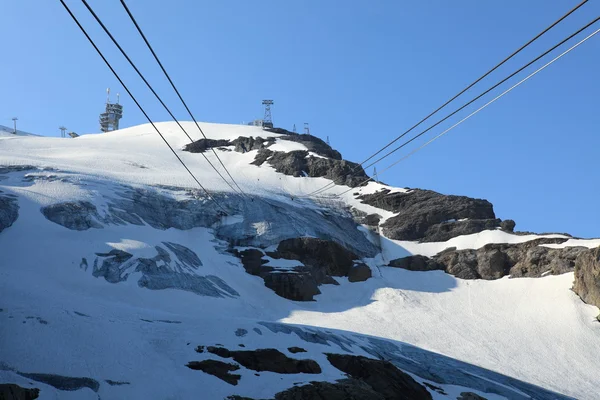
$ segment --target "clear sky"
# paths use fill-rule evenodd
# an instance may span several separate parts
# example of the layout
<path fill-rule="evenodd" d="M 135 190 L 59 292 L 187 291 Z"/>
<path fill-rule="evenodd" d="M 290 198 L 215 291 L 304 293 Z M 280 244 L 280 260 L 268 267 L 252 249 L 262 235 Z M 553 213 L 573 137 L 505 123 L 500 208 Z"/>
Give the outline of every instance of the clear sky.
<path fill-rule="evenodd" d="M 273 115 L 274 124 L 291 130 L 294 122 L 300 131 L 304 122 L 310 122 L 311 133 L 329 140 L 348 159 L 359 162 L 393 139 L 573 7 L 579 0 L 446 1 L 350 0 L 261 1 L 131 0 L 127 2 L 199 121 L 243 123 L 262 116 L 261 99 L 274 98 Z M 490 199 L 499 218 L 515 218 L 519 230 L 566 232 L 585 237 L 600 236 L 600 33 L 592 39 L 439 140 L 379 178 L 396 186 L 426 188 L 447 193 Z M 78 133 L 98 132 L 97 117 L 102 110 L 107 86 L 121 94 L 124 127 L 147 122 L 57 1 L 6 0 L 1 3 L 0 125 L 12 125 L 11 117 L 18 116 L 20 130 L 58 137 L 60 124 Z M 92 5 L 180 119 L 188 119 L 117 0 L 89 0 Z M 592 0 L 448 109 L 453 110 L 600 14 L 600 1 Z M 169 119 L 78 1 L 69 0 L 71 6 L 156 121 Z M 461 118 L 450 120 L 417 142 L 415 147 Z M 381 169 L 405 153 L 401 153 L 377 166 Z"/>

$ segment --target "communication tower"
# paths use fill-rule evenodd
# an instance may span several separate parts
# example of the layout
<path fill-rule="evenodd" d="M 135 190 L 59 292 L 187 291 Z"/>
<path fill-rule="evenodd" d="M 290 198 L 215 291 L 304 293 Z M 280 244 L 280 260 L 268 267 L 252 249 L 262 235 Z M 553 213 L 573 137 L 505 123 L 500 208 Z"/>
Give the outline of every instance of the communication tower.
<path fill-rule="evenodd" d="M 59 129 L 61 132 L 61 137 L 63 138 L 67 137 L 65 135 L 65 132 L 67 128 L 63 126 L 60 126 Z"/>
<path fill-rule="evenodd" d="M 110 90 L 108 87 L 107 92 L 107 98 L 105 112 L 101 113 L 99 118 L 100 128 L 102 132 L 107 132 L 117 130 L 119 129 L 119 122 L 122 117 L 123 111 L 123 107 L 119 103 L 119 94 L 117 94 L 117 103 L 110 103 Z"/>
<path fill-rule="evenodd" d="M 273 125 L 271 111 L 271 107 L 274 103 L 274 101 L 272 100 L 263 100 L 262 103 L 265 107 L 265 112 L 264 117 L 262 122 L 263 126 L 264 127 L 273 128 Z"/>
<path fill-rule="evenodd" d="M 305 122 L 304 125 L 304 134 L 310 134 L 309 123 Z"/>

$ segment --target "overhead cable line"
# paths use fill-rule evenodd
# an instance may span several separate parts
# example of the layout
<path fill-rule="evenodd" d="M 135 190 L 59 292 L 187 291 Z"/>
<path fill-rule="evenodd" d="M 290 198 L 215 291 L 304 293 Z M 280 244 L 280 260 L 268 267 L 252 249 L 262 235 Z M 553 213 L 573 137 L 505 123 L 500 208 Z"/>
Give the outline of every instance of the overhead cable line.
<path fill-rule="evenodd" d="M 598 29 L 547 63 L 496 97 L 467 116 L 456 123 L 411 152 L 388 166 L 379 172 L 380 174 L 388 170 L 438 139 L 482 110 L 502 97 L 549 66 L 553 63 L 567 54 L 600 32 L 600 29 Z M 334 196 L 340 196 L 352 190 L 356 190 L 354 187 Z M 370 178 L 357 185 L 360 186 L 374 179 Z"/>
<path fill-rule="evenodd" d="M 98 16 L 89 5 L 86 0 L 82 0 L 82 2 L 95 19 L 119 50 L 153 94 L 167 112 L 193 144 L 194 141 L 161 98 L 156 92 L 144 76 L 130 58 Z M 212 163 L 205 154 L 201 152 L 202 155 L 209 164 L 233 191 L 237 192 L 238 190 L 231 185 Z M 239 191 L 244 195 L 240 188 Z"/>
<path fill-rule="evenodd" d="M 582 6 L 589 0 L 584 0 L 538 34 L 484 74 L 439 107 L 391 141 L 379 150 L 357 165 L 352 169 L 351 173 L 355 172 L 360 167 L 399 140 L 410 132 L 449 104 L 474 86 L 516 55 L 527 47 Z M 337 178 L 323 187 L 305 195 L 308 196 L 319 193 L 328 189 L 336 184 Z M 364 167 L 365 169 L 369 167 Z"/>
<path fill-rule="evenodd" d="M 596 18 L 546 51 L 521 67 L 503 79 L 463 105 L 448 115 L 427 128 L 379 158 L 364 167 L 366 169 L 376 164 L 389 156 L 412 142 L 429 131 L 459 112 L 513 77 L 545 56 L 600 20 L 600 16 Z M 321 193 L 330 189 L 330 187 L 316 192 Z"/>
<path fill-rule="evenodd" d="M 96 51 L 131 98 L 164 142 L 194 180 L 205 193 L 225 214 L 230 215 L 227 211 L 210 193 L 199 181 L 168 142 L 163 135 L 131 92 L 106 58 L 74 14 L 67 5 L 64 0 L 59 0 L 65 9 Z"/>
<path fill-rule="evenodd" d="M 161 62 L 139 25 L 126 4 L 124 0 L 119 0 L 142 38 L 149 49 L 180 100 L 191 118 L 204 138 L 208 139 L 185 101 Z M 223 168 L 227 173 L 230 178 L 241 192 L 243 193 L 243 191 L 232 176 L 212 146 L 211 149 L 213 153 L 220 163 Z"/>

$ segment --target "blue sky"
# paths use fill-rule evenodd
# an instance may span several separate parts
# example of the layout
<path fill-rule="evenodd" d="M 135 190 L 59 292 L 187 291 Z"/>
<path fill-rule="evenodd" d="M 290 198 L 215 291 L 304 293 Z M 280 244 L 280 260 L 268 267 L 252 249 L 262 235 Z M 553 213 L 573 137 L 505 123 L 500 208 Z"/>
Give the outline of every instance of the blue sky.
<path fill-rule="evenodd" d="M 567 11 L 580 1 L 511 0 L 507 1 L 338 1 L 253 1 L 131 0 L 127 2 L 199 121 L 238 123 L 262 117 L 261 99 L 274 98 L 273 115 L 275 125 L 291 129 L 294 122 L 300 131 L 304 122 L 310 122 L 311 133 L 329 140 L 348 159 L 359 162 L 422 118 Z M 397 186 L 426 188 L 446 193 L 485 198 L 493 203 L 498 217 L 515 219 L 519 230 L 566 232 L 585 237 L 600 236 L 600 169 L 599 34 L 441 139 L 380 177 L 384 181 Z M 124 110 L 123 127 L 146 122 L 57 1 L 22 0 L 2 2 L 2 38 L 0 125 L 12 125 L 11 117 L 19 116 L 19 129 L 58 137 L 60 124 L 79 133 L 98 132 L 97 118 L 103 107 L 106 87 L 120 93 Z M 188 119 L 117 0 L 89 0 L 91 4 L 180 119 Z M 600 1 L 591 1 L 451 106 L 449 111 L 471 98 L 600 14 Z M 155 121 L 169 119 L 77 0 L 69 3 Z M 467 114 L 467 110 L 413 144 L 417 146 Z M 379 164 L 381 170 L 404 152 Z"/>

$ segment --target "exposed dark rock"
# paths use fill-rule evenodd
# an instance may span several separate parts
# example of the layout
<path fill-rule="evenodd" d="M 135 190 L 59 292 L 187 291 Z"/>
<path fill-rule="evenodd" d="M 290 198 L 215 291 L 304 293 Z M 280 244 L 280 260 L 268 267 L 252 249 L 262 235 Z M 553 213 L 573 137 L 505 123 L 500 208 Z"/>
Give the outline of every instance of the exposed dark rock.
<path fill-rule="evenodd" d="M 114 386 L 128 385 L 132 383 L 124 381 L 116 381 L 108 379 L 106 379 L 105 382 L 107 382 L 109 385 Z"/>
<path fill-rule="evenodd" d="M 9 227 L 15 222 L 18 217 L 18 212 L 19 208 L 18 204 L 17 199 L 11 196 L 4 196 L 0 190 L 0 232 Z"/>
<path fill-rule="evenodd" d="M 239 370 L 239 366 L 234 364 L 222 362 L 222 361 L 207 359 L 209 360 L 195 361 L 189 362 L 186 366 L 191 369 L 195 370 L 199 370 L 216 377 L 232 385 L 237 385 L 241 375 L 236 374 L 232 374 L 229 372 Z"/>
<path fill-rule="evenodd" d="M 397 259 L 389 261 L 389 266 L 399 268 L 405 269 L 413 271 L 423 271 L 440 270 L 444 270 L 444 265 L 428 257 L 420 255 L 415 255 Z"/>
<path fill-rule="evenodd" d="M 416 271 L 443 270 L 461 279 L 497 279 L 507 275 L 514 277 L 538 277 L 548 274 L 556 275 L 572 271 L 575 267 L 577 256 L 586 250 L 582 247 L 569 247 L 556 249 L 540 246 L 544 244 L 565 242 L 565 239 L 549 239 L 543 238 L 519 244 L 488 244 L 479 249 L 456 250 L 456 248 L 450 248 L 443 251 L 431 258 L 419 255 L 411 256 L 390 261 L 389 266 Z"/>
<path fill-rule="evenodd" d="M 500 228 L 505 231 L 508 232 L 514 232 L 514 229 L 516 225 L 515 221 L 510 219 L 506 219 L 508 220 L 503 220 L 500 225 Z"/>
<path fill-rule="evenodd" d="M 440 387 L 439 387 L 427 382 L 423 382 L 423 385 L 429 389 L 434 391 L 438 393 L 443 395 L 447 395 L 447 393 Z"/>
<path fill-rule="evenodd" d="M 321 139 L 315 136 L 308 134 L 299 134 L 280 128 L 267 128 L 266 131 L 281 134 L 280 139 L 292 141 L 300 143 L 306 146 L 308 150 L 322 156 L 340 160 L 342 159 L 341 153 L 331 148 L 331 146 Z"/>
<path fill-rule="evenodd" d="M 95 392 L 98 392 L 100 386 L 99 382 L 94 379 L 85 377 L 71 377 L 52 374 L 36 373 L 30 373 L 16 372 L 21 376 L 40 382 L 50 385 L 59 390 L 69 391 L 73 391 L 81 389 L 85 387 L 89 388 Z"/>
<path fill-rule="evenodd" d="M 484 397 L 483 397 L 471 392 L 461 392 L 459 397 L 457 397 L 457 400 L 488 400 Z"/>
<path fill-rule="evenodd" d="M 230 146 L 230 141 L 226 139 L 200 139 L 192 143 L 186 145 L 183 150 L 193 153 L 199 153 L 204 152 L 210 148 Z"/>
<path fill-rule="evenodd" d="M 250 163 L 257 166 L 261 166 L 264 162 L 266 162 L 268 158 L 272 156 L 274 152 L 268 149 L 264 148 L 265 149 L 260 149 L 256 155 L 254 161 Z"/>
<path fill-rule="evenodd" d="M 291 300 L 300 301 L 312 301 L 314 296 L 321 293 L 315 278 L 308 273 L 301 273 L 293 272 L 289 273 L 283 272 L 276 272 L 265 275 L 264 278 L 265 286 L 273 290 L 277 295 Z"/>
<path fill-rule="evenodd" d="M 288 348 L 288 351 L 295 354 L 295 353 L 306 352 L 306 350 L 302 348 L 294 346 Z"/>
<path fill-rule="evenodd" d="M 328 353 L 327 357 L 330 363 L 336 368 L 347 374 L 354 379 L 358 379 L 366 383 L 375 391 L 383 395 L 385 399 L 413 400 L 426 399 L 433 399 L 425 387 L 416 382 L 411 376 L 400 370 L 392 364 L 386 361 L 372 359 L 360 356 L 347 355 Z"/>
<path fill-rule="evenodd" d="M 349 271 L 353 266 L 355 261 L 358 257 L 352 252 L 333 241 L 307 237 L 301 237 L 281 241 L 278 246 L 277 251 L 277 257 L 301 261 L 305 265 L 317 268 L 323 272 L 323 274 L 333 276 L 347 276 Z"/>
<path fill-rule="evenodd" d="M 234 252 L 241 260 L 247 272 L 253 275 L 262 277 L 266 286 L 273 290 L 280 296 L 291 300 L 302 301 L 312 301 L 314 296 L 321 293 L 317 286 L 324 284 L 337 284 L 332 276 L 348 276 L 351 282 L 355 282 L 368 279 L 371 275 L 370 268 L 364 264 L 355 262 L 358 256 L 333 241 L 307 237 L 282 240 L 278 246 L 277 251 L 267 253 L 276 260 L 270 264 L 277 265 L 277 259 L 297 260 L 304 264 L 291 270 L 279 270 L 273 266 L 266 266 L 267 261 L 263 259 L 264 253 L 257 249 L 249 249 Z"/>
<path fill-rule="evenodd" d="M 397 215 L 388 219 L 382 226 L 384 234 L 388 237 L 399 240 L 445 241 L 455 236 L 474 233 L 493 227 L 499 227 L 500 221 L 495 218 L 492 204 L 485 200 L 459 196 L 444 195 L 428 190 L 415 189 L 405 193 L 392 193 L 387 189 L 375 193 L 359 196 L 360 200 L 364 203 L 396 213 Z M 459 221 L 462 219 L 477 220 L 475 221 Z"/>
<path fill-rule="evenodd" d="M 386 400 L 386 397 L 375 391 L 367 384 L 355 379 L 345 379 L 335 383 L 325 382 L 314 382 L 301 386 L 292 387 L 275 395 L 275 400 L 305 400 L 309 399 L 320 400 Z"/>
<path fill-rule="evenodd" d="M 40 390 L 36 388 L 23 388 L 16 384 L 0 384 L 0 400 L 33 400 L 39 397 Z"/>
<path fill-rule="evenodd" d="M 348 272 L 348 280 L 351 282 L 360 282 L 365 281 L 371 277 L 372 277 L 372 272 L 369 266 L 365 264 L 361 263 L 351 268 Z"/>
<path fill-rule="evenodd" d="M 224 348 L 209 346 L 207 351 L 224 358 L 233 358 L 236 362 L 249 369 L 260 372 L 267 371 L 285 374 L 293 374 L 300 373 L 317 374 L 321 373 L 321 368 L 314 360 L 306 359 L 301 360 L 288 357 L 283 353 L 276 349 L 239 350 L 235 351 L 230 351 Z"/>
<path fill-rule="evenodd" d="M 583 251 L 577 258 L 575 264 L 575 280 L 573 290 L 587 303 L 600 307 L 600 247 Z"/>
<path fill-rule="evenodd" d="M 235 335 L 239 337 L 242 337 L 247 335 L 248 331 L 245 329 L 239 328 L 235 331 Z"/>
<path fill-rule="evenodd" d="M 271 137 L 264 139 L 261 137 L 254 138 L 252 137 L 239 137 L 230 143 L 235 146 L 235 151 L 243 153 L 254 150 L 258 150 L 263 149 L 275 143 L 276 139 L 277 138 Z"/>
<path fill-rule="evenodd" d="M 54 204 L 48 206 L 42 207 L 41 211 L 48 220 L 63 226 L 69 229 L 81 231 L 93 228 L 102 228 L 102 225 L 97 221 L 100 219 L 95 205 L 87 201 L 77 201 L 75 202 L 66 202 Z"/>

